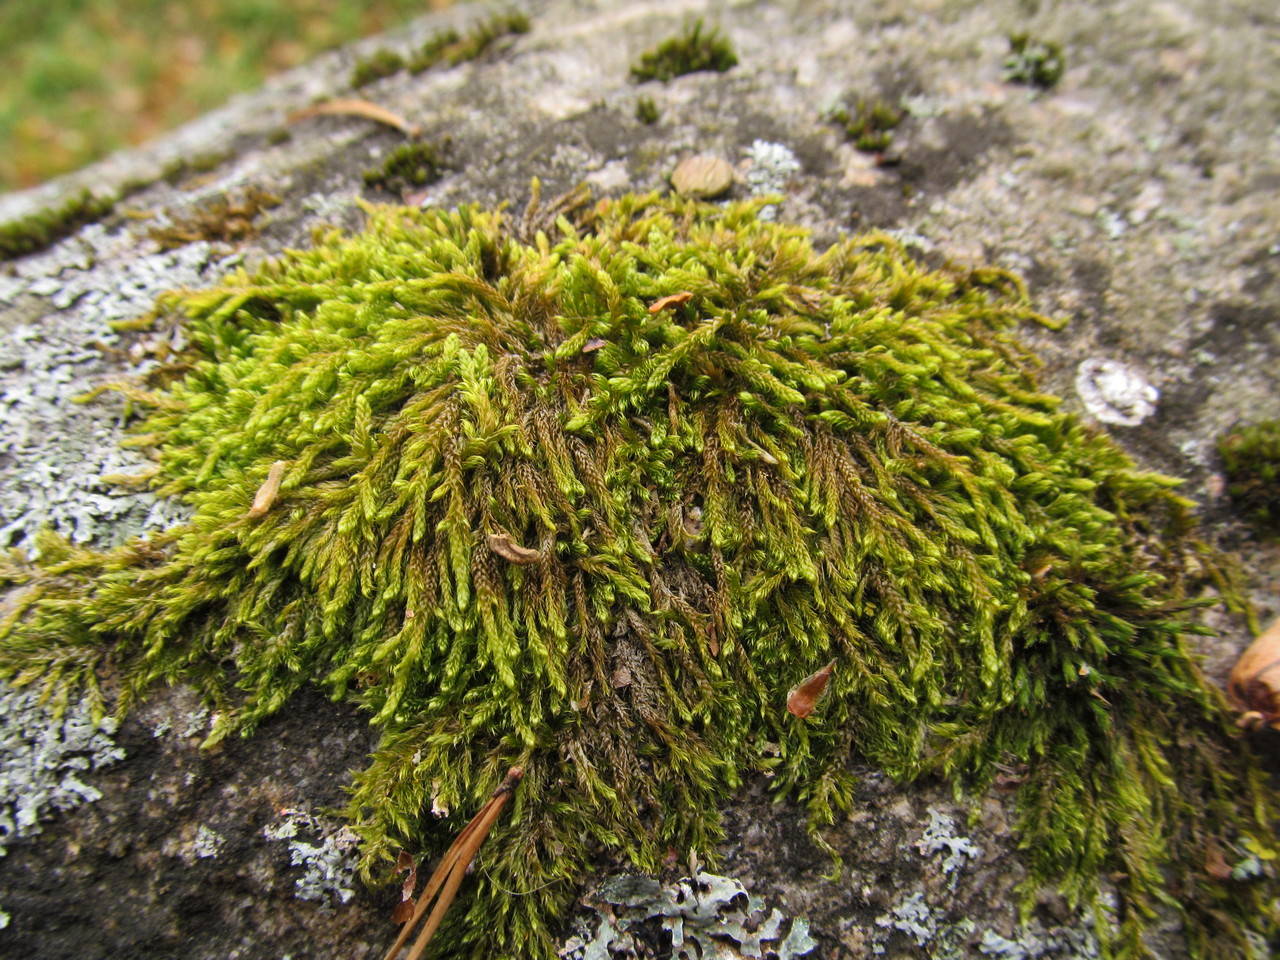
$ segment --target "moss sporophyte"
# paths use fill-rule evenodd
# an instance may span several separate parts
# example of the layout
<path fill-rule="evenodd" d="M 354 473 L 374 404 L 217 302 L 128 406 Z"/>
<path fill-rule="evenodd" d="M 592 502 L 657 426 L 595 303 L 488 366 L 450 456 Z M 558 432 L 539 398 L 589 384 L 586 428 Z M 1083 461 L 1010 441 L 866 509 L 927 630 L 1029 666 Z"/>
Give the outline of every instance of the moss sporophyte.
<path fill-rule="evenodd" d="M 1016 323 L 1036 320 L 1015 277 L 992 269 L 926 271 L 883 234 L 843 240 L 818 253 L 803 229 L 758 220 L 758 203 L 714 207 L 674 198 L 625 196 L 539 231 L 514 229 L 499 212 L 370 207 L 366 229 L 160 303 L 162 316 L 184 318 L 192 350 L 185 377 L 160 388 L 122 387 L 147 411 L 132 442 L 155 453 L 154 488 L 189 505 L 186 525 L 105 552 L 48 547 L 13 612 L 0 643 L 3 676 L 123 712 L 157 682 L 193 683 L 222 714 L 210 740 L 251 731 L 309 682 L 363 705 L 383 734 L 369 767 L 355 776 L 349 807 L 369 878 L 388 877 L 399 850 L 439 854 L 515 764 L 525 773 L 442 934 L 444 955 L 554 957 L 553 924 L 571 908 L 590 857 L 604 850 L 655 873 L 670 848 L 715 858 L 721 803 L 751 772 L 768 769 L 779 794 L 805 804 L 815 839 L 852 801 L 852 755 L 906 781 L 932 772 L 980 792 L 1013 757 L 1028 770 L 1016 794 L 1031 899 L 1044 883 L 1087 905 L 1107 876 L 1120 901 L 1108 949 L 1135 957 L 1156 904 L 1179 908 L 1195 955 L 1233 958 L 1273 931 L 1275 879 L 1216 880 L 1209 853 L 1253 842 L 1271 850 L 1271 799 L 1216 690 L 1202 679 L 1184 637 L 1198 631 L 1187 586 L 1204 564 L 1185 499 L 1036 387 L 1033 359 L 1011 335 Z M 788 691 L 834 660 L 829 686 L 807 720 L 787 712 Z M 250 508 L 277 461 L 275 495 Z"/>

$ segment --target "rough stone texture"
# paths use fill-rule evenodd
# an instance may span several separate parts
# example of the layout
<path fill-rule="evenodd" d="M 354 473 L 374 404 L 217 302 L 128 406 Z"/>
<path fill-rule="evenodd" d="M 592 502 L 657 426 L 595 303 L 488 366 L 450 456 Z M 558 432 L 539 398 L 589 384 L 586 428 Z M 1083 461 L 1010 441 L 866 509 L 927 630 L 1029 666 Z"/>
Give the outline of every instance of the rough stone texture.
<path fill-rule="evenodd" d="M 1274 372 L 1280 341 L 1280 10 L 1254 0 L 1082 0 L 693 2 L 550 0 L 526 5 L 534 28 L 470 64 L 389 78 L 360 91 L 445 144 L 449 171 L 413 203 L 523 202 L 536 175 L 548 197 L 586 181 L 598 194 L 659 188 L 681 157 L 710 152 L 739 169 L 734 195 L 782 193 L 776 216 L 811 226 L 819 243 L 844 231 L 881 228 L 913 243 L 928 261 L 993 262 L 1024 274 L 1037 307 L 1071 321 L 1062 332 L 1025 331 L 1045 359 L 1045 381 L 1079 411 L 1098 413 L 1076 390 L 1083 361 L 1113 361 L 1160 392 L 1153 413 L 1112 431 L 1144 465 L 1186 477 L 1213 537 L 1238 554 L 1261 620 L 1280 614 L 1280 549 L 1254 539 L 1224 499 L 1213 439 L 1235 421 L 1280 416 Z M 114 216 L 47 251 L 0 268 L 0 539 L 27 549 L 41 524 L 98 544 L 172 521 L 172 510 L 97 480 L 145 463 L 119 448 L 121 401 L 72 402 L 91 386 L 137 372 L 161 344 L 107 326 L 142 312 L 168 286 L 209 284 L 234 259 L 255 262 L 327 225 L 358 226 L 356 199 L 395 200 L 362 187 L 361 174 L 404 139 L 364 119 L 321 117 L 287 125 L 287 115 L 322 95 L 344 95 L 355 57 L 385 46 L 406 52 L 439 27 L 466 23 L 479 11 L 464 7 L 323 57 L 156 143 L 24 194 L 0 197 L 0 221 L 16 217 L 88 186 L 102 193 L 141 183 Z M 76 773 L 103 797 L 66 814 L 45 807 L 41 835 L 13 842 L 0 867 L 0 954 L 16 957 L 375 958 L 389 939 L 394 891 L 350 890 L 343 875 L 345 838 L 323 809 L 340 803 L 346 774 L 370 750 L 373 735 L 354 712 L 314 696 L 300 699 L 249 741 L 198 751 L 204 719 L 189 691 L 172 690 L 138 710 L 116 735 L 126 758 L 103 770 Z M 1002 795 L 959 806 L 929 783 L 901 789 L 868 770 L 853 816 L 823 834 L 845 859 L 839 877 L 804 832 L 802 810 L 770 803 L 765 781 L 749 784 L 726 812 L 729 839 L 714 872 L 735 878 L 789 917 L 806 917 L 821 957 L 1090 957 L 1089 927 L 1047 894 L 1028 928 L 1018 928 L 1010 890 L 1022 874 Z M 234 249 L 197 243 L 163 254 L 147 231 L 226 191 L 253 185 L 282 196 L 257 236 Z M 698 15 L 719 26 L 739 52 L 738 68 L 635 87 L 627 77 L 633 58 Z M 843 97 L 903 99 L 908 110 L 883 164 L 848 145 L 822 115 Z M 1061 84 L 1047 94 L 1000 81 L 1009 31 L 1061 42 L 1069 65 Z M 1204 646 L 1210 673 L 1221 678 L 1248 636 L 1240 618 L 1210 614 L 1221 635 Z M 634 118 L 639 95 L 653 97 L 661 117 L 648 127 Z M 1180 955 L 1176 924 L 1152 938 L 1167 957 Z M 17 750 L 4 758 L 7 778 L 24 777 Z M 594 932 L 599 912 L 584 905 L 580 929 Z M 660 936 L 635 954 L 666 956 Z"/>

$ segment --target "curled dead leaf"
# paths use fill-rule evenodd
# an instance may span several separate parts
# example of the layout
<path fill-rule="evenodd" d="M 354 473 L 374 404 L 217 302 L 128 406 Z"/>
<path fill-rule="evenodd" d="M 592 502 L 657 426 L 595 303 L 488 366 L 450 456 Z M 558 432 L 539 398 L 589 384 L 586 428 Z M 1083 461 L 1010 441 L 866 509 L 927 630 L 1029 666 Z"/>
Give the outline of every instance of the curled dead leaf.
<path fill-rule="evenodd" d="M 416 884 L 416 864 L 412 857 L 407 851 L 401 850 L 398 855 L 395 872 L 407 872 L 407 876 L 402 885 L 402 899 L 393 912 L 392 917 L 392 923 L 402 924 L 412 917 L 415 907 L 414 895 Z"/>
<path fill-rule="evenodd" d="M 489 533 L 488 538 L 488 545 L 491 551 L 509 562 L 521 565 L 531 564 L 543 558 L 541 551 L 525 547 L 514 542 L 511 537 L 505 534 Z"/>
<path fill-rule="evenodd" d="M 1220 846 L 1211 840 L 1205 852 L 1205 869 L 1209 875 L 1220 881 L 1230 879 L 1234 870 L 1226 859 Z"/>
<path fill-rule="evenodd" d="M 269 469 L 267 478 L 259 488 L 250 509 L 245 515 L 249 518 L 256 518 L 265 514 L 274 503 L 287 465 L 287 461 L 275 461 Z"/>
<path fill-rule="evenodd" d="M 787 711 L 803 720 L 813 713 L 825 692 L 837 661 L 833 659 L 824 667 L 807 677 L 789 691 L 787 702 Z"/>
<path fill-rule="evenodd" d="M 1245 651 L 1232 669 L 1228 678 L 1226 690 L 1228 698 L 1232 705 L 1243 713 L 1240 720 L 1242 726 L 1269 726 L 1280 730 L 1280 620 L 1259 635 Z"/>
<path fill-rule="evenodd" d="M 731 165 L 721 158 L 706 153 L 686 158 L 679 163 L 671 175 L 672 186 L 680 196 L 698 199 L 712 199 L 728 191 L 734 181 L 734 171 Z"/>
<path fill-rule="evenodd" d="M 397 114 L 367 100 L 356 98 L 340 98 L 323 102 L 292 113 L 288 118 L 290 124 L 315 116 L 322 115 L 353 116 L 365 118 L 395 128 L 412 139 L 420 133 L 419 129 Z"/>
<path fill-rule="evenodd" d="M 689 291 L 681 291 L 681 292 L 667 296 L 661 298 L 649 306 L 649 314 L 656 314 L 667 307 L 685 303 L 692 299 L 693 293 Z"/>

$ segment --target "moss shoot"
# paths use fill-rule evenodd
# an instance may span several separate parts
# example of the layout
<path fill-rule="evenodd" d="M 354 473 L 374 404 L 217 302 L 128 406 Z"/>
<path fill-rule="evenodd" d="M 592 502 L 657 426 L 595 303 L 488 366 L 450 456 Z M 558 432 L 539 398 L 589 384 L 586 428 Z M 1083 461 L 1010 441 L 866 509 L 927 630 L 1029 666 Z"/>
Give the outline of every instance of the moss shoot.
<path fill-rule="evenodd" d="M 1228 483 L 1228 493 L 1249 519 L 1261 529 L 1272 535 L 1280 535 L 1280 420 L 1271 420 L 1252 425 L 1235 427 L 1221 438 L 1218 445 Z"/>
<path fill-rule="evenodd" d="M 575 904 L 575 882 L 602 851 L 656 873 L 670 847 L 715 859 L 721 803 L 749 774 L 768 769 L 779 794 L 806 804 L 815 838 L 851 800 L 850 758 L 873 762 L 903 781 L 933 773 L 980 791 L 1010 762 L 1028 768 L 1017 794 L 1029 901 L 1044 883 L 1087 905 L 1106 876 L 1121 898 L 1110 946 L 1121 956 L 1143 955 L 1142 932 L 1157 902 L 1180 908 L 1195 956 L 1246 956 L 1246 938 L 1272 936 L 1275 879 L 1217 880 L 1206 869 L 1214 850 L 1277 846 L 1267 827 L 1271 801 L 1215 690 L 1203 680 L 1183 637 L 1197 630 L 1184 582 L 1200 564 L 1185 500 L 1036 387 L 1033 361 L 1010 332 L 1033 315 L 1015 278 L 996 270 L 924 270 L 887 236 L 846 239 L 818 253 L 803 230 L 758 219 L 759 202 L 716 206 L 630 195 L 558 222 L 552 237 L 470 206 L 453 212 L 371 207 L 365 232 L 329 238 L 208 291 L 173 294 L 161 306 L 186 317 L 194 364 L 184 379 L 152 393 L 122 388 L 148 411 L 133 441 L 155 452 L 157 489 L 189 505 L 189 524 L 109 551 L 49 550 L 2 630 L 0 674 L 123 711 L 155 683 L 191 682 L 222 712 L 210 740 L 250 731 L 311 682 L 365 707 L 383 737 L 368 767 L 355 777 L 348 813 L 363 838 L 364 870 L 385 879 L 399 849 L 439 854 L 515 763 L 526 775 L 447 928 L 447 956 L 553 958 L 553 924 Z M 787 712 L 788 690 L 834 659 L 834 675 L 819 708 L 805 721 Z M 278 493 L 259 495 L 277 461 Z"/>
<path fill-rule="evenodd" d="M 631 68 L 632 79 L 637 82 L 652 80 L 667 82 L 679 76 L 702 71 L 725 72 L 737 65 L 738 60 L 729 41 L 715 30 L 703 33 L 703 21 L 697 20 L 680 35 L 669 39 L 643 54 Z"/>
<path fill-rule="evenodd" d="M 401 145 L 391 152 L 380 166 L 365 171 L 363 179 L 366 186 L 380 188 L 393 193 L 401 193 L 409 189 L 428 185 L 440 179 L 443 163 L 440 150 L 432 144 L 425 142 L 414 142 Z"/>
<path fill-rule="evenodd" d="M 1037 40 L 1024 32 L 1008 36 L 1010 51 L 1003 65 L 1003 77 L 1005 81 L 1040 87 L 1045 90 L 1055 87 L 1065 71 L 1066 63 L 1061 46 L 1054 42 Z"/>
<path fill-rule="evenodd" d="M 172 250 L 200 240 L 215 243 L 239 243 L 255 235 L 258 229 L 256 221 L 264 211 L 278 206 L 281 202 L 280 198 L 258 187 L 252 185 L 235 195 L 229 193 L 217 197 L 194 209 L 183 218 L 168 226 L 150 230 L 148 236 L 159 244 L 162 250 Z"/>
<path fill-rule="evenodd" d="M 855 144 L 858 150 L 873 153 L 883 153 L 892 144 L 893 132 L 902 121 L 903 113 L 881 99 L 869 100 L 859 97 L 851 107 L 838 107 L 831 114 L 829 119 L 843 130 L 847 139 Z"/>
<path fill-rule="evenodd" d="M 86 190 L 59 207 L 43 211 L 0 225 L 0 260 L 8 260 L 40 251 L 69 236 L 84 226 L 102 219 L 112 213 L 116 200 L 111 198 L 98 198 Z"/>
<path fill-rule="evenodd" d="M 492 15 L 480 21 L 464 34 L 459 34 L 456 30 L 448 29 L 434 34 L 408 62 L 408 70 L 417 74 L 439 65 L 452 66 L 479 58 L 503 37 L 528 33 L 531 26 L 529 18 L 522 12 L 513 11 Z"/>

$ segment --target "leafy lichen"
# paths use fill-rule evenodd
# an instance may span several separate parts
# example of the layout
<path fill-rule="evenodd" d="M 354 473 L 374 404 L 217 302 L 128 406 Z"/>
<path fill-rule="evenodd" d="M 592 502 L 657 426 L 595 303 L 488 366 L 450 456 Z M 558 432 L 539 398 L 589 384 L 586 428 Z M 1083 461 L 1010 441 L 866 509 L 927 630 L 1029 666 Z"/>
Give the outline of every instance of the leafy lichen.
<path fill-rule="evenodd" d="M 573 883 L 600 848 L 656 873 L 668 848 L 714 856 L 720 804 L 749 771 L 769 768 L 779 792 L 807 803 L 815 833 L 850 802 L 850 751 L 907 780 L 933 771 L 980 790 L 1012 756 L 1027 766 L 1018 796 L 1031 895 L 1047 882 L 1088 903 L 1107 872 L 1122 902 L 1116 952 L 1138 956 L 1153 904 L 1178 899 L 1197 955 L 1235 957 L 1248 932 L 1271 935 L 1274 880 L 1217 881 L 1205 872 L 1206 849 L 1252 837 L 1271 849 L 1269 798 L 1216 693 L 1201 677 L 1183 637 L 1196 629 L 1183 581 L 1201 563 L 1184 499 L 1036 387 L 1032 359 L 1010 330 L 1033 315 L 1015 278 L 996 270 L 924 270 L 885 235 L 842 240 L 820 254 L 802 229 L 759 220 L 760 201 L 717 208 L 677 199 L 627 196 L 557 223 L 554 237 L 474 207 L 450 212 L 371 207 L 365 233 L 331 237 L 209 291 L 172 294 L 162 309 L 186 315 L 194 365 L 184 379 L 154 393 L 125 388 L 148 412 L 135 439 L 157 457 L 156 488 L 190 506 L 189 524 L 104 553 L 72 548 L 46 555 L 2 630 L 0 675 L 103 702 L 109 675 L 123 710 L 155 682 L 192 682 L 220 711 L 212 739 L 252 729 L 309 682 L 362 703 L 384 734 L 368 768 L 356 776 L 349 809 L 369 874 L 384 875 L 397 850 L 440 851 L 515 763 L 526 771 L 509 814 L 486 843 L 466 916 L 453 918 L 446 953 L 552 957 L 550 925 L 574 903 Z M 838 666 L 820 710 L 804 722 L 785 711 L 787 689 L 833 658 Z M 275 462 L 288 464 L 273 504 L 251 518 L 248 507 Z"/>

